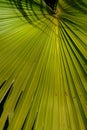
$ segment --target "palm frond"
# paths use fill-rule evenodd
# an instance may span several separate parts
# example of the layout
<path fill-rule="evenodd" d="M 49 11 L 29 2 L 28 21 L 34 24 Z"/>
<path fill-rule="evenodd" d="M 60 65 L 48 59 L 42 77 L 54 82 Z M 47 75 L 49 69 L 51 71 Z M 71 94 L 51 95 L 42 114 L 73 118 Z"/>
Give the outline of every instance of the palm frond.
<path fill-rule="evenodd" d="M 0 0 L 0 130 L 63 130 L 87 130 L 87 16 L 87 4 L 86 0 L 71 0 L 59 0 L 55 11 L 50 7 L 46 4 L 44 0 Z"/>

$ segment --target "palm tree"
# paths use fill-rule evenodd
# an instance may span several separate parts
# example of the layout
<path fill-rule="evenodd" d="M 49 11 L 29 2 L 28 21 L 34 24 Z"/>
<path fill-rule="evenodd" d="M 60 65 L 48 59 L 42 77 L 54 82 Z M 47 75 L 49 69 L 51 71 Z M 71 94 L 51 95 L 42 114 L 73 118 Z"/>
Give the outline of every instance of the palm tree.
<path fill-rule="evenodd" d="M 58 0 L 60 1 L 44 0 L 0 0 L 0 130 L 87 130 L 87 15 L 87 0 Z"/>

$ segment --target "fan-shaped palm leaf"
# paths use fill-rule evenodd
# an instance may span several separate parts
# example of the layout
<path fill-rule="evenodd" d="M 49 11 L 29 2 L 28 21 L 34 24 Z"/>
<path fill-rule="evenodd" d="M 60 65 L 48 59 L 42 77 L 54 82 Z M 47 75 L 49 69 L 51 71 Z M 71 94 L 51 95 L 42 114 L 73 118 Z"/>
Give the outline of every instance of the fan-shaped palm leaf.
<path fill-rule="evenodd" d="M 43 0 L 0 0 L 0 86 L 0 117 L 0 130 L 63 130 L 87 130 L 87 4 L 86 0 L 61 0 L 51 4 Z"/>

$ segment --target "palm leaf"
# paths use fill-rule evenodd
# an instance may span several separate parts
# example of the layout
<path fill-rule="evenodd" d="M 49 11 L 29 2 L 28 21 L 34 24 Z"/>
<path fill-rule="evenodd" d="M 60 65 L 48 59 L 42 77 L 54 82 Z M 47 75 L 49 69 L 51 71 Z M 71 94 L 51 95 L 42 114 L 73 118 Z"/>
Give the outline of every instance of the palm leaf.
<path fill-rule="evenodd" d="M 23 0 L 0 0 L 0 118 L 0 130 L 63 130 L 87 130 L 87 16 L 87 2 L 84 0 L 79 1 L 77 0 L 61 0 L 57 2 L 56 10 L 53 10 L 50 6 L 46 4 L 44 0 L 31 0 L 27 1 Z"/>

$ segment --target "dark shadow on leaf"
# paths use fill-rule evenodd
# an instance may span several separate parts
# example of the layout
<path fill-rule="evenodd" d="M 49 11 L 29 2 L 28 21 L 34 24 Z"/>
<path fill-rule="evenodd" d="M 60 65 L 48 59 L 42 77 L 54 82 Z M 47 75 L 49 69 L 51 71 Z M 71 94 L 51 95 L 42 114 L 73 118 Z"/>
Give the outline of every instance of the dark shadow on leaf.
<path fill-rule="evenodd" d="M 11 4 L 14 8 L 17 8 L 22 15 L 27 21 L 29 23 L 33 25 L 34 26 L 40 28 L 37 26 L 37 22 L 39 21 L 44 23 L 44 20 L 43 22 L 41 17 L 40 19 L 40 16 L 47 19 L 52 22 L 51 18 L 48 17 L 50 14 L 52 17 L 55 12 L 52 10 L 52 8 L 45 4 L 44 0 L 40 0 L 39 4 L 37 1 L 33 0 L 24 0 L 26 1 L 20 0 L 9 0 Z M 38 12 L 40 13 L 37 13 Z M 46 22 L 45 23 L 46 25 Z"/>

